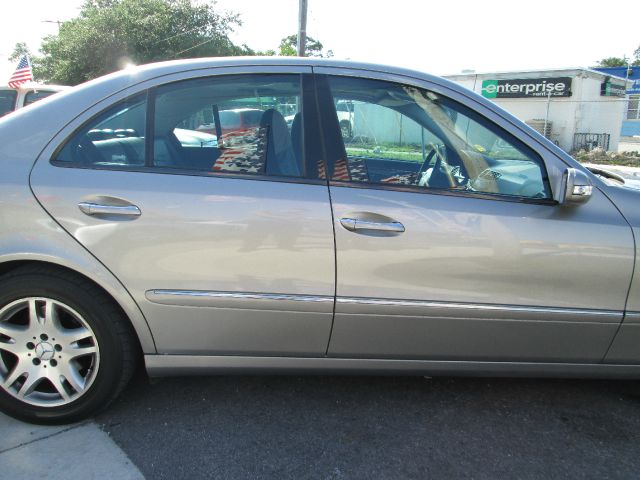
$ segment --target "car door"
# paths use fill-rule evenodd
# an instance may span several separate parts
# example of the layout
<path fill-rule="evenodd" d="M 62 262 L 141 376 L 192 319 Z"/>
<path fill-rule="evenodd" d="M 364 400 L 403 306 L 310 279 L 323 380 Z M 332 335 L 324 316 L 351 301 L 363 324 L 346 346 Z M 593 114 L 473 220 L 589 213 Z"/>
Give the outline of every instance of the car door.
<path fill-rule="evenodd" d="M 310 68 L 246 67 L 199 72 L 196 79 L 189 73 L 176 74 L 144 86 L 133 87 L 94 107 L 62 132 L 35 165 L 31 179 L 34 194 L 53 218 L 117 276 L 138 303 L 149 324 L 159 353 L 185 354 L 318 355 L 326 351 L 332 319 L 335 283 L 333 230 L 326 182 L 317 178 L 317 144 L 313 92 L 308 85 Z M 238 129 L 220 122 L 221 112 L 251 111 L 260 115 Z"/>
<path fill-rule="evenodd" d="M 337 252 L 337 290 L 335 319 L 328 354 L 337 357 L 400 358 L 470 361 L 594 362 L 602 360 L 621 321 L 632 271 L 634 242 L 628 225 L 606 196 L 596 188 L 587 204 L 571 207 L 556 202 L 551 187 L 565 167 L 552 154 L 518 139 L 518 130 L 482 105 L 466 106 L 469 99 L 443 86 L 396 82 L 373 78 L 356 78 L 354 72 L 317 69 L 324 125 Z M 353 104 L 353 125 L 346 139 L 334 108 L 338 104 Z"/>

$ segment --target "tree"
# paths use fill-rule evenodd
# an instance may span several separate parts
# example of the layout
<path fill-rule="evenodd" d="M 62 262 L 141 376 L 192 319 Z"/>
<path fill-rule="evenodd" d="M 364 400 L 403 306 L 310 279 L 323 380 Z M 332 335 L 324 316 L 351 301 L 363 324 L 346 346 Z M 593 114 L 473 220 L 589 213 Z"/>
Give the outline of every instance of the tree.
<path fill-rule="evenodd" d="M 328 50 L 325 54 L 323 51 L 323 45 L 320 41 L 316 40 L 307 35 L 306 39 L 305 52 L 305 56 L 314 57 L 333 57 L 333 50 Z M 279 50 L 279 56 L 297 56 L 297 33 L 281 39 Z"/>
<path fill-rule="evenodd" d="M 15 44 L 14 49 L 8 59 L 10 62 L 14 62 L 20 59 L 24 55 L 28 55 L 31 59 L 32 55 L 28 47 L 25 42 L 19 42 Z"/>
<path fill-rule="evenodd" d="M 618 57 L 608 57 L 601 60 L 597 63 L 597 67 L 622 67 L 627 66 L 627 58 L 626 56 L 622 58 Z"/>
<path fill-rule="evenodd" d="M 625 56 L 621 58 L 619 57 L 608 57 L 601 60 L 597 62 L 597 67 L 624 67 L 628 65 L 635 66 L 640 66 L 640 45 L 634 52 L 633 57 L 635 58 L 631 61 Z"/>
<path fill-rule="evenodd" d="M 78 17 L 62 23 L 58 35 L 46 36 L 41 46 L 42 57 L 36 60 L 41 77 L 52 82 L 73 85 L 120 69 L 129 63 L 138 64 L 171 59 L 213 56 L 239 55 L 252 53 L 246 46 L 239 47 L 233 44 L 228 36 L 235 26 L 241 25 L 239 15 L 227 12 L 217 13 L 212 3 L 192 0 L 86 0 Z"/>

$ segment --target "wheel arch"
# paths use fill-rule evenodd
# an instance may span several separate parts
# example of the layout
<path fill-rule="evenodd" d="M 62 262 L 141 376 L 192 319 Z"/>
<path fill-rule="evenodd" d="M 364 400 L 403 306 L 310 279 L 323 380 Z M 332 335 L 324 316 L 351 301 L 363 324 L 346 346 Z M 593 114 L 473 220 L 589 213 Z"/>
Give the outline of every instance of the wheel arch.
<path fill-rule="evenodd" d="M 107 295 L 129 321 L 135 333 L 136 340 L 143 354 L 156 353 L 155 343 L 145 318 L 133 299 L 117 279 L 111 275 L 111 281 L 104 281 L 104 274 L 99 282 L 87 272 L 76 266 L 66 265 L 49 258 L 0 258 L 0 277 L 10 273 L 20 268 L 31 265 L 38 266 L 45 266 L 49 268 L 67 272 L 83 279 Z"/>

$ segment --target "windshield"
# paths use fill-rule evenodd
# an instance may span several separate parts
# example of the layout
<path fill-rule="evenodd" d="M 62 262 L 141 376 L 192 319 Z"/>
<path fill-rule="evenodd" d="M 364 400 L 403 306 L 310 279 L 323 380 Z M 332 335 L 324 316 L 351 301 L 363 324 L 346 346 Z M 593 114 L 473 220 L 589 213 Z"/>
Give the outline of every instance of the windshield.
<path fill-rule="evenodd" d="M 17 96 L 17 92 L 14 90 L 0 90 L 0 117 L 14 110 Z"/>

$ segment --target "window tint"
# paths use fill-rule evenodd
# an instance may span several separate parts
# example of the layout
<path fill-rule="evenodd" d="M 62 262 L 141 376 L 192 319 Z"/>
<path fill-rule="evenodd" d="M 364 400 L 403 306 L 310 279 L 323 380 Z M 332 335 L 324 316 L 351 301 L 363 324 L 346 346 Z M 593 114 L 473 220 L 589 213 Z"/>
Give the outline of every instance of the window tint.
<path fill-rule="evenodd" d="M 208 172 L 258 174 L 301 177 L 305 175 L 303 152 L 301 75 L 234 75 L 191 80 L 159 87 L 156 92 L 154 127 L 154 166 L 167 168 Z"/>
<path fill-rule="evenodd" d="M 377 184 L 413 186 L 428 189 L 444 189 L 532 198 L 551 198 L 543 162 L 537 154 L 517 139 L 468 108 L 432 92 L 408 86 L 379 81 L 346 77 L 328 77 L 329 85 L 341 136 L 332 140 L 343 143 L 343 148 L 334 150 L 334 158 L 329 158 L 330 176 L 333 181 L 365 182 Z"/>
<path fill-rule="evenodd" d="M 75 134 L 55 156 L 56 161 L 96 167 L 109 168 L 138 167 L 145 165 L 145 137 L 146 95 L 141 95 L 126 100 L 117 104 L 90 121 Z"/>
<path fill-rule="evenodd" d="M 0 117 L 14 110 L 15 106 L 15 102 L 17 97 L 17 92 L 14 90 L 0 90 Z"/>

